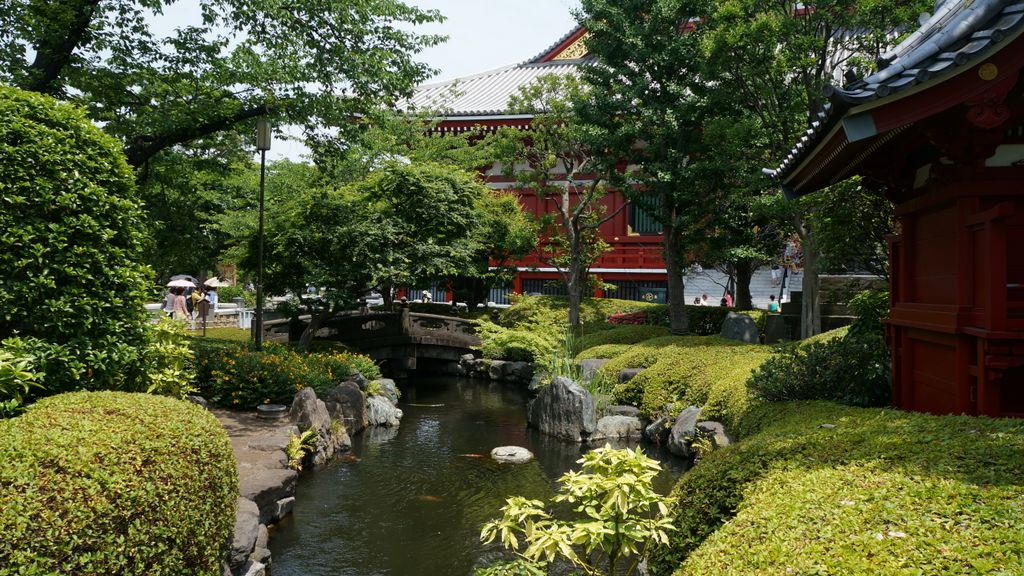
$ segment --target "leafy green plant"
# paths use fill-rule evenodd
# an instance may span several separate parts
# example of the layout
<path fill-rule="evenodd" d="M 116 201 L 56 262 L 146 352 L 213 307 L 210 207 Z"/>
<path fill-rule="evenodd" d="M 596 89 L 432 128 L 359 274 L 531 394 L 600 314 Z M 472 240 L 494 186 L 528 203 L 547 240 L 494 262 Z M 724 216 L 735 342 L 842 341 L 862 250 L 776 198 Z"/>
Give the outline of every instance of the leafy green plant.
<path fill-rule="evenodd" d="M 150 383 L 147 389 L 148 393 L 164 394 L 181 398 L 197 389 L 193 385 L 196 376 L 193 352 L 188 343 L 188 333 L 184 323 L 163 317 L 157 324 L 151 326 L 151 341 L 147 349 L 148 378 Z"/>
<path fill-rule="evenodd" d="M 378 378 L 369 382 L 366 387 L 364 392 L 366 396 L 381 396 L 384 394 L 382 384 Z"/>
<path fill-rule="evenodd" d="M 219 301 L 224 302 L 232 302 L 233 298 L 240 297 L 243 299 L 243 306 L 250 308 L 255 307 L 255 293 L 245 290 L 243 286 L 236 284 L 237 285 L 225 286 L 218 288 Z"/>
<path fill-rule="evenodd" d="M 14 343 L 14 339 L 9 339 L 1 344 L 0 351 L 0 418 L 12 417 L 23 409 L 24 396 L 33 388 L 43 387 L 38 381 L 40 374 L 35 372 L 35 358 L 29 355 L 18 355 L 5 347 L 10 343 Z"/>
<path fill-rule="evenodd" d="M 288 460 L 288 466 L 293 469 L 299 471 L 302 469 L 302 463 L 306 455 L 309 454 L 320 436 L 315 428 L 311 428 L 304 431 L 300 434 L 291 433 L 288 443 L 285 448 Z"/>
<path fill-rule="evenodd" d="M 633 574 L 639 562 L 641 545 L 654 546 L 668 544 L 669 532 L 675 529 L 668 517 L 670 512 L 667 501 L 652 489 L 652 480 L 660 470 L 660 463 L 646 456 L 641 450 L 616 450 L 607 445 L 587 453 L 577 462 L 582 465 L 581 472 L 569 471 L 561 477 L 559 490 L 552 502 L 568 502 L 580 517 L 576 520 L 560 520 L 543 508 L 545 503 L 516 496 L 509 498 L 502 510 L 502 517 L 483 525 L 480 538 L 485 544 L 497 540 L 539 570 L 558 557 L 564 558 L 590 576 L 602 575 Z"/>
<path fill-rule="evenodd" d="M 191 403 L 167 397 L 119 392 L 74 392 L 41 399 L 20 416 L 0 422 L 0 528 L 0 575 L 20 574 L 146 574 L 150 576 L 218 576 L 234 524 L 238 491 L 237 469 L 228 435 L 213 414 Z"/>
<path fill-rule="evenodd" d="M 0 86 L 0 200 L 0 269 L 6 271 L 0 278 L 0 340 L 19 335 L 18 356 L 32 356 L 46 386 L 32 392 L 43 395 L 78 389 L 145 390 L 149 384 L 146 377 L 147 318 L 143 307 L 150 273 L 141 262 L 144 225 L 135 187 L 135 177 L 121 152 L 121 142 L 109 136 L 86 119 L 82 110 L 48 97 Z"/>

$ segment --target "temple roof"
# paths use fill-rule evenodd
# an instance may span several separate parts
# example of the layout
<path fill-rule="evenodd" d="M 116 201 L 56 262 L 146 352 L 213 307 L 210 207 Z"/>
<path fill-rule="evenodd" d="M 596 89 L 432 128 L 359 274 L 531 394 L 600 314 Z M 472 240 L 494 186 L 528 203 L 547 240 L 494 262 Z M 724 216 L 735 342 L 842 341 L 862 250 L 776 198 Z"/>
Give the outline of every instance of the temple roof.
<path fill-rule="evenodd" d="M 581 65 L 592 60 L 585 48 L 586 31 L 581 27 L 577 27 L 535 57 L 525 62 L 451 80 L 420 85 L 416 88 L 412 97 L 404 103 L 404 107 L 439 111 L 447 117 L 506 116 L 509 98 L 518 93 L 521 88 L 539 77 L 547 74 L 566 75 L 577 75 Z"/>
<path fill-rule="evenodd" d="M 768 174 L 783 180 L 789 179 L 842 122 L 849 143 L 875 136 L 880 132 L 869 122 L 853 122 L 847 113 L 877 106 L 917 92 L 914 87 L 926 88 L 942 82 L 971 68 L 1001 48 L 1000 44 L 1019 35 L 1024 27 L 1024 4 L 1001 0 L 940 0 L 933 15 L 921 14 L 920 28 L 880 59 L 879 71 L 852 81 L 843 87 L 829 86 L 825 93 L 830 101 L 787 157 L 776 170 L 765 170 Z"/>

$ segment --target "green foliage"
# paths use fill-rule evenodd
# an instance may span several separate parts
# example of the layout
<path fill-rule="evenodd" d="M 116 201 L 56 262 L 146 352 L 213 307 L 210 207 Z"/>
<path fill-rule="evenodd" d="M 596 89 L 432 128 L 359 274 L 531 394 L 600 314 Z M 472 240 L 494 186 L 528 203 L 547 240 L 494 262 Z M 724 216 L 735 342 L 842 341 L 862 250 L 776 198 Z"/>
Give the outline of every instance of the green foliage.
<path fill-rule="evenodd" d="M 830 400 L 857 406 L 887 406 L 891 401 L 891 361 L 889 349 L 885 341 L 882 320 L 888 313 L 888 293 L 867 291 L 860 294 L 851 301 L 851 310 L 862 315 L 844 332 L 835 331 L 824 334 L 813 340 L 781 345 L 777 354 L 767 360 L 752 376 L 748 385 L 755 394 L 768 401 L 803 400 Z"/>
<path fill-rule="evenodd" d="M 23 402 L 25 397 L 32 388 L 41 387 L 39 380 L 40 375 L 35 370 L 35 358 L 29 355 L 20 355 L 6 348 L 11 344 L 16 348 L 17 340 L 12 338 L 0 343 L 0 419 L 10 417 L 15 415 L 24 409 Z"/>
<path fill-rule="evenodd" d="M 577 360 L 588 359 L 612 359 L 628 351 L 632 348 L 633 344 L 604 344 L 582 350 L 576 357 Z"/>
<path fill-rule="evenodd" d="M 188 343 L 188 332 L 184 323 L 163 317 L 157 324 L 150 326 L 151 342 L 147 349 L 147 376 L 149 380 L 148 393 L 166 394 L 181 398 L 195 390 L 191 385 L 196 378 L 193 352 Z"/>
<path fill-rule="evenodd" d="M 1017 519 L 1024 496 L 1024 458 L 1024 424 L 1021 420 L 929 415 L 882 409 L 851 408 L 821 402 L 767 404 L 748 413 L 738 430 L 741 440 L 728 449 L 715 451 L 683 477 L 672 492 L 678 536 L 673 536 L 670 547 L 656 550 L 651 561 L 651 573 L 684 575 L 827 574 L 1015 574 L 1024 572 L 1024 534 Z"/>
<path fill-rule="evenodd" d="M 34 357 L 47 394 L 77 389 L 146 390 L 146 353 L 145 304 L 149 273 L 140 262 L 142 218 L 135 196 L 134 178 L 116 141 L 91 124 L 79 109 L 36 94 L 0 86 L 0 230 L 0 309 L 0 340 L 19 335 L 18 355 Z"/>
<path fill-rule="evenodd" d="M 271 403 L 290 404 L 296 392 L 305 387 L 313 388 L 320 396 L 332 387 L 345 381 L 357 372 L 369 379 L 380 378 L 379 368 L 367 357 L 357 354 L 338 352 L 304 354 L 286 346 L 265 343 L 262 351 L 230 343 L 205 340 L 193 340 L 193 346 L 196 351 L 197 385 L 203 396 L 214 405 L 226 407 L 252 409 L 258 405 Z"/>
<path fill-rule="evenodd" d="M 314 133 L 318 127 L 331 126 L 327 139 L 359 129 L 352 116 L 378 105 L 390 107 L 432 72 L 428 66 L 413 59 L 414 53 L 440 42 L 442 37 L 415 33 L 412 26 L 443 20 L 438 11 L 420 9 L 396 0 L 355 0 L 343 2 L 300 0 L 285 4 L 205 0 L 188 24 L 161 34 L 152 16 L 179 8 L 170 0 L 127 0 L 119 2 L 83 4 L 77 0 L 55 0 L 47 2 L 6 2 L 0 20 L 0 81 L 45 93 L 67 95 L 89 105 L 91 119 L 104 124 L 107 131 L 124 141 L 132 165 L 141 166 L 158 152 L 227 129 L 243 126 L 250 135 L 253 117 L 271 114 Z"/>
<path fill-rule="evenodd" d="M 634 344 L 644 340 L 662 336 L 668 336 L 669 332 L 666 327 L 645 325 L 635 326 L 628 325 L 616 327 L 612 329 L 583 335 L 579 341 L 579 348 L 586 349 L 605 344 Z"/>
<path fill-rule="evenodd" d="M 255 293 L 244 289 L 242 285 L 236 284 L 234 285 L 221 287 L 217 289 L 220 302 L 230 302 L 235 298 L 240 296 L 243 300 L 243 305 L 249 308 L 253 308 L 256 303 Z"/>
<path fill-rule="evenodd" d="M 503 546 L 514 551 L 538 569 L 546 567 L 556 558 L 568 560 L 589 575 L 633 574 L 640 559 L 640 546 L 651 548 L 668 543 L 668 534 L 675 529 L 666 518 L 670 511 L 664 499 L 652 489 L 652 480 L 660 470 L 660 463 L 645 456 L 641 450 L 615 450 L 607 445 L 586 453 L 578 462 L 583 466 L 579 472 L 569 471 L 560 478 L 561 487 L 553 502 L 568 502 L 581 518 L 573 521 L 558 520 L 546 511 L 542 502 L 517 496 L 509 498 L 502 510 L 503 516 L 484 525 L 481 532 L 481 539 L 486 544 L 498 539 Z M 524 539 L 525 548 L 520 552 L 520 536 Z"/>
<path fill-rule="evenodd" d="M 483 342 L 481 348 L 484 358 L 514 361 L 524 361 L 531 362 L 550 356 L 554 351 L 557 345 L 557 335 L 552 332 L 538 332 L 530 330 L 507 329 L 492 323 L 481 323 L 479 333 Z"/>
<path fill-rule="evenodd" d="M 78 392 L 42 399 L 17 418 L 0 422 L 0 506 L 0 575 L 53 574 L 167 576 L 192 575 L 217 576 L 234 526 L 238 481 L 232 449 L 225 430 L 210 413 L 190 403 L 165 397 L 114 392 Z"/>
<path fill-rule="evenodd" d="M 823 269 L 835 273 L 864 271 L 881 278 L 888 278 L 889 272 L 888 244 L 887 237 L 895 232 L 895 212 L 892 202 L 881 192 L 861 186 L 860 178 L 853 178 L 814 193 L 817 205 L 812 215 L 812 222 L 815 227 L 817 242 L 821 249 Z"/>
<path fill-rule="evenodd" d="M 688 336 L 654 340 L 641 343 L 636 353 L 627 353 L 611 361 L 601 369 L 609 378 L 624 367 L 645 368 L 630 381 L 615 385 L 612 399 L 617 403 L 633 404 L 649 415 L 663 415 L 668 404 L 677 407 L 692 405 L 702 406 L 702 418 L 721 421 L 728 426 L 735 422 L 748 410 L 751 403 L 746 383 L 752 371 L 769 357 L 770 351 L 759 345 L 748 345 L 715 337 Z M 661 341 L 660 346 L 651 344 Z M 645 364 L 638 367 L 630 364 Z"/>
<path fill-rule="evenodd" d="M 318 432 L 315 428 L 310 428 L 298 434 L 291 433 L 288 444 L 286 445 L 285 450 L 288 460 L 288 466 L 295 470 L 301 471 L 302 467 L 302 461 L 315 445 L 319 437 Z"/>

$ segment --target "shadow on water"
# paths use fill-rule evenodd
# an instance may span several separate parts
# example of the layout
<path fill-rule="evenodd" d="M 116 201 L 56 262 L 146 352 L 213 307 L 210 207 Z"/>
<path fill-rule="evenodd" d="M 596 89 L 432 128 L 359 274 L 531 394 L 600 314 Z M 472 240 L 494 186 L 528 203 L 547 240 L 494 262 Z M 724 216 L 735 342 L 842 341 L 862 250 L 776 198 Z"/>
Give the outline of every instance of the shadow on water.
<path fill-rule="evenodd" d="M 561 442 L 527 429 L 525 419 L 526 392 L 505 385 L 451 378 L 419 378 L 405 383 L 399 407 L 405 412 L 399 429 L 372 429 L 354 438 L 352 455 L 301 477 L 294 512 L 277 527 L 271 538 L 274 576 L 472 575 L 474 567 L 489 564 L 503 555 L 500 549 L 480 545 L 479 526 L 497 515 L 507 496 L 518 495 L 545 500 L 554 494 L 557 478 L 576 464 L 583 451 L 579 445 Z M 538 460 L 522 466 L 499 465 L 488 458 L 492 448 L 506 445 L 527 446 Z M 662 461 L 664 471 L 657 480 L 656 489 L 666 494 L 687 464 L 649 446 L 646 453 Z"/>

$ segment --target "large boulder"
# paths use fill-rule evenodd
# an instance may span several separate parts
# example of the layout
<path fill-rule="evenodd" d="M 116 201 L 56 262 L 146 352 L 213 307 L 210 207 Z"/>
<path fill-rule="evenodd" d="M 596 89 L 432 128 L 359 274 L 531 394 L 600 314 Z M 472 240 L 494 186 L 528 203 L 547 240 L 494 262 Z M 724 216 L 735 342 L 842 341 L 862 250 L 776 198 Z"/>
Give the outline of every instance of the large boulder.
<path fill-rule="evenodd" d="M 549 385 L 541 389 L 537 397 L 529 402 L 528 409 L 528 423 L 545 434 L 566 440 L 578 442 L 586 440 L 596 431 L 597 426 L 595 398 L 579 384 L 565 377 L 558 377 Z"/>
<path fill-rule="evenodd" d="M 324 402 L 331 417 L 343 422 L 348 433 L 352 435 L 357 434 L 366 428 L 368 421 L 365 398 L 357 383 L 353 381 L 348 381 L 342 383 L 326 392 Z"/>
<path fill-rule="evenodd" d="M 602 367 L 610 361 L 609 359 L 588 359 L 580 360 L 579 364 L 581 369 L 581 376 L 584 381 L 588 381 L 592 380 L 600 369 Z"/>
<path fill-rule="evenodd" d="M 533 364 L 529 362 L 519 361 L 509 363 L 509 379 L 518 382 L 526 384 L 530 382 L 534 374 L 535 368 Z"/>
<path fill-rule="evenodd" d="M 240 496 L 237 500 L 236 519 L 230 552 L 229 563 L 232 569 L 236 571 L 242 567 L 248 559 L 255 546 L 261 525 L 259 521 L 259 509 L 256 503 Z"/>
<path fill-rule="evenodd" d="M 724 427 L 721 423 L 713 421 L 701 421 L 695 425 L 702 436 L 710 438 L 716 448 L 722 448 L 731 445 L 732 442 Z"/>
<path fill-rule="evenodd" d="M 399 394 L 397 386 L 394 380 L 387 378 L 381 378 L 379 381 L 382 394 L 388 399 L 393 406 L 397 405 L 399 400 Z"/>
<path fill-rule="evenodd" d="M 367 398 L 367 411 L 368 421 L 371 426 L 396 427 L 398 426 L 403 415 L 402 410 L 398 409 L 390 402 L 388 398 L 381 396 L 371 396 Z"/>
<path fill-rule="evenodd" d="M 682 411 L 676 420 L 669 435 L 668 444 L 669 451 L 678 456 L 689 458 L 693 456 L 691 444 L 696 434 L 696 427 L 700 413 L 700 408 L 694 406 L 690 406 Z"/>
<path fill-rule="evenodd" d="M 720 336 L 725 339 L 739 341 L 754 344 L 759 343 L 759 332 L 756 324 L 750 316 L 743 314 L 733 312 L 729 312 L 723 322 Z"/>
<path fill-rule="evenodd" d="M 295 396 L 290 412 L 291 417 L 302 432 L 313 428 L 317 433 L 317 439 L 308 456 L 308 461 L 314 466 L 320 466 L 328 462 L 337 452 L 348 450 L 351 446 L 351 441 L 344 426 L 332 426 L 331 417 L 325 402 L 317 398 L 314 391 L 310 388 L 304 388 Z"/>
<path fill-rule="evenodd" d="M 239 491 L 241 496 L 256 503 L 259 509 L 259 523 L 264 524 L 271 524 L 280 519 L 280 509 L 277 503 L 281 500 L 294 495 L 298 475 L 295 470 L 287 469 L 255 469 L 240 478 Z"/>
<path fill-rule="evenodd" d="M 667 444 L 673 422 L 671 418 L 667 416 L 663 416 L 653 422 L 644 429 L 644 439 L 654 444 L 663 445 Z"/>
<path fill-rule="evenodd" d="M 642 436 L 643 427 L 641 422 L 638 418 L 631 416 L 615 415 L 611 415 L 600 418 L 597 423 L 597 429 L 589 440 L 593 442 L 605 440 L 639 440 Z"/>

